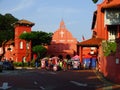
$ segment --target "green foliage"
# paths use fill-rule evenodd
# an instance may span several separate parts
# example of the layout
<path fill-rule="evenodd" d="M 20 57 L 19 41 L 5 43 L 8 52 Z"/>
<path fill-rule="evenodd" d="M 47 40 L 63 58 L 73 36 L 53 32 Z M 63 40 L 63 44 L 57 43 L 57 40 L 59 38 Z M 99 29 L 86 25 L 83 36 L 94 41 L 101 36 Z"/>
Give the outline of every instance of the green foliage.
<path fill-rule="evenodd" d="M 3 31 L 10 30 L 14 30 L 14 27 L 11 25 L 17 21 L 19 20 L 10 14 L 8 13 L 4 15 L 1 15 L 0 13 L 0 32 L 2 30 Z"/>
<path fill-rule="evenodd" d="M 50 41 L 51 43 L 53 33 L 49 33 L 41 31 L 36 31 L 38 32 L 34 31 L 31 33 L 33 34 L 32 45 L 32 46 L 41 45 L 46 45 L 50 44 Z"/>
<path fill-rule="evenodd" d="M 23 65 L 23 63 L 21 62 L 15 62 L 13 63 L 15 67 L 22 67 Z M 35 62 L 31 62 L 30 65 L 32 67 L 36 66 L 35 65 Z M 25 62 L 24 65 L 24 67 L 28 67 L 29 66 L 27 62 Z"/>
<path fill-rule="evenodd" d="M 103 52 L 105 56 L 109 56 L 112 52 L 115 53 L 116 51 L 117 46 L 116 42 L 103 41 L 102 44 Z"/>
<path fill-rule="evenodd" d="M 22 66 L 22 62 L 13 62 L 14 66 L 17 67 Z"/>
<path fill-rule="evenodd" d="M 13 40 L 14 38 L 14 31 L 0 31 L 0 46 L 1 46 L 3 41 L 7 40 L 7 41 L 11 39 Z"/>
<path fill-rule="evenodd" d="M 33 38 L 33 37 L 32 33 L 25 32 L 27 33 L 23 33 L 18 37 L 21 39 L 28 41 L 28 42 L 32 40 Z"/>
<path fill-rule="evenodd" d="M 42 57 L 46 52 L 47 50 L 44 46 L 40 45 L 37 45 L 33 47 L 32 50 L 34 53 L 37 53 L 38 57 Z"/>
<path fill-rule="evenodd" d="M 97 3 L 99 1 L 97 0 L 91 0 L 94 2 L 92 3 Z"/>
<path fill-rule="evenodd" d="M 31 60 L 30 65 L 31 67 L 35 67 L 35 60 Z"/>
<path fill-rule="evenodd" d="M 32 52 L 38 53 L 42 53 L 46 52 L 46 48 L 44 46 L 40 45 L 35 45 L 37 46 L 34 46 L 32 50 L 34 51 Z"/>
<path fill-rule="evenodd" d="M 7 14 L 4 15 L 0 14 L 0 45 L 2 45 L 2 42 L 6 40 L 14 39 L 14 27 L 11 25 L 17 21 L 19 20 L 13 16 L 12 15 L 7 13 Z"/>
<path fill-rule="evenodd" d="M 23 33 L 18 37 L 21 39 L 28 41 L 32 41 L 32 47 L 36 46 L 37 45 L 46 45 L 50 44 L 50 43 L 52 39 L 52 33 L 49 33 L 41 31 L 36 31 L 38 32 L 34 31 L 32 32 L 31 32 L 27 33 L 29 32 Z"/>

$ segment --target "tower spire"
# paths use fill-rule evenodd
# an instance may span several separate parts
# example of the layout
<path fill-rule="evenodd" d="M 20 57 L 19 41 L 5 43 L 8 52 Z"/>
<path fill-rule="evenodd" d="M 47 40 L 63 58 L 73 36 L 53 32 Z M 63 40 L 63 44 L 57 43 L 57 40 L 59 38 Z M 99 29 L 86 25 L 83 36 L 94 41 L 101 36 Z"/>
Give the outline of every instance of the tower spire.
<path fill-rule="evenodd" d="M 63 18 L 60 23 L 60 28 L 63 28 L 64 30 L 65 26 Z"/>

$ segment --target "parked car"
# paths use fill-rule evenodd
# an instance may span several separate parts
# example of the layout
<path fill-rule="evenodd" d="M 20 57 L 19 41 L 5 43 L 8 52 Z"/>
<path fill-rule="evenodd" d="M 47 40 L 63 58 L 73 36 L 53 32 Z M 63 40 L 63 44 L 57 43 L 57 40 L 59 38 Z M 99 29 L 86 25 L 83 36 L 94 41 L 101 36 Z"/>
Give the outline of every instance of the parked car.
<path fill-rule="evenodd" d="M 8 61 L 4 61 L 2 66 L 3 70 L 14 70 L 14 67 L 13 63 Z"/>

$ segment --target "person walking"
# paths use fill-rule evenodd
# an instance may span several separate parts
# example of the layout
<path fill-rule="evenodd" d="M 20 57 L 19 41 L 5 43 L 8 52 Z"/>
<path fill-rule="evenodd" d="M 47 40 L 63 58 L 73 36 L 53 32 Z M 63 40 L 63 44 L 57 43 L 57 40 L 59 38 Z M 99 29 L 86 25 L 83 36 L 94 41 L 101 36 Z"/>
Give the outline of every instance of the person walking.
<path fill-rule="evenodd" d="M 64 59 L 63 62 L 63 71 L 66 71 L 67 69 L 67 59 Z"/>

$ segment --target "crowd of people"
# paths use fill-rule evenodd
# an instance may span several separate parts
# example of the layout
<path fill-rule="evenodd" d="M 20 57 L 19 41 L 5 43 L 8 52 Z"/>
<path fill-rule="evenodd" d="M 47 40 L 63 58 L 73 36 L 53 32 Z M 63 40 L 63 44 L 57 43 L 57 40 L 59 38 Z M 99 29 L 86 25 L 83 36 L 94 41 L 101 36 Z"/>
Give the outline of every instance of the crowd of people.
<path fill-rule="evenodd" d="M 41 66 L 39 66 L 43 69 L 51 70 L 56 71 L 60 70 L 67 71 L 65 70 L 76 69 L 74 68 L 73 68 L 75 64 L 77 66 L 76 70 L 77 69 L 79 69 L 80 65 L 80 60 L 77 60 L 76 63 L 74 59 L 74 61 L 70 58 L 71 59 L 64 58 L 66 59 L 59 58 L 55 56 L 51 58 L 45 58 L 41 59 Z"/>

